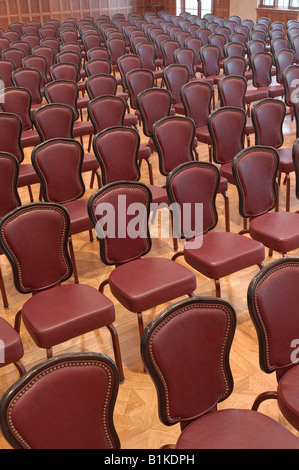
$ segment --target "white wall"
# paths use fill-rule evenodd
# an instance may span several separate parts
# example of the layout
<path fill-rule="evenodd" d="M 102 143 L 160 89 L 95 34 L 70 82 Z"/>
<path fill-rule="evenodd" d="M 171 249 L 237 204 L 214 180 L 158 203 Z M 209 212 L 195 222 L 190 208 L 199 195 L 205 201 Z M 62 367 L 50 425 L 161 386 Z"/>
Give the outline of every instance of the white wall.
<path fill-rule="evenodd" d="M 230 15 L 237 15 L 241 17 L 243 21 L 243 19 L 252 19 L 255 23 L 256 21 L 256 14 L 257 0 L 230 0 Z"/>

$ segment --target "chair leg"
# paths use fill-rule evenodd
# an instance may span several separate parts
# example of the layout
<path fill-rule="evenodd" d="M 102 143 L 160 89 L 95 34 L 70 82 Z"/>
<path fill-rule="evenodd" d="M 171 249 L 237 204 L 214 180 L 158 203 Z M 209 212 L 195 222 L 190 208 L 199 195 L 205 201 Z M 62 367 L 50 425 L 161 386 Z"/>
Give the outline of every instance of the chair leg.
<path fill-rule="evenodd" d="M 107 279 L 101 283 L 98 290 L 102 293 L 103 293 L 104 289 L 105 286 L 109 284 L 109 279 Z"/>
<path fill-rule="evenodd" d="M 261 393 L 255 400 L 251 409 L 255 411 L 257 411 L 258 408 L 261 403 L 266 400 L 271 399 L 277 399 L 277 391 L 266 391 L 268 392 Z"/>
<path fill-rule="evenodd" d="M 20 309 L 15 316 L 14 329 L 18 332 L 16 333 L 20 333 L 21 321 L 21 315 L 22 311 Z"/>
<path fill-rule="evenodd" d="M 139 330 L 140 338 L 140 340 L 142 336 L 144 331 L 144 326 L 142 312 L 138 312 L 137 315 Z"/>
<path fill-rule="evenodd" d="M 119 373 L 120 383 L 122 383 L 125 381 L 124 376 L 120 347 L 118 335 L 117 331 L 113 324 L 111 324 L 107 326 L 111 334 L 113 345 L 115 360 Z"/>
<path fill-rule="evenodd" d="M 19 373 L 20 377 L 24 375 L 26 372 L 26 370 L 24 366 L 21 361 L 18 361 L 14 363 L 14 364 L 17 369 Z"/>
<path fill-rule="evenodd" d="M 47 359 L 49 359 L 53 357 L 53 351 L 51 346 L 50 348 L 48 348 L 46 349 Z"/>
<path fill-rule="evenodd" d="M 74 276 L 75 284 L 79 284 L 79 280 L 78 275 L 76 263 L 73 246 L 72 239 L 73 238 L 69 237 L 69 246 L 70 254 L 73 266 L 73 270 Z"/>
<path fill-rule="evenodd" d="M 1 268 L 0 266 L 0 288 L 3 301 L 3 305 L 5 309 L 9 308 L 8 300 L 4 283 L 4 281 Z"/>
<path fill-rule="evenodd" d="M 146 159 L 146 160 L 148 167 L 149 174 L 150 184 L 153 185 L 154 185 L 153 173 L 152 166 L 150 159 Z"/>
<path fill-rule="evenodd" d="M 30 200 L 31 203 L 34 202 L 34 199 L 31 187 L 29 184 L 27 187 L 28 189 Z"/>
<path fill-rule="evenodd" d="M 89 231 L 90 242 L 93 242 L 94 240 L 93 236 L 93 232 L 92 229 L 90 230 Z"/>
<path fill-rule="evenodd" d="M 290 176 L 288 172 L 286 175 L 286 212 L 289 212 L 290 210 Z"/>
<path fill-rule="evenodd" d="M 215 279 L 214 282 L 215 282 L 216 296 L 216 297 L 220 298 L 221 296 L 221 290 L 220 283 L 219 279 Z"/>
<path fill-rule="evenodd" d="M 225 192 L 226 193 L 222 193 L 224 199 L 225 209 L 225 220 L 226 232 L 230 232 L 230 220 L 229 203 L 229 199 L 227 193 Z"/>

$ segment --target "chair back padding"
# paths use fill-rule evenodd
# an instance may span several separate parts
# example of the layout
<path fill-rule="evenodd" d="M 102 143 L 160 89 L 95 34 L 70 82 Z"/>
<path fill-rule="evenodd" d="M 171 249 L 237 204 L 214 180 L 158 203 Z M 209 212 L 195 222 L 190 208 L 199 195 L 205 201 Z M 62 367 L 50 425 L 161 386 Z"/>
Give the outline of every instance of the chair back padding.
<path fill-rule="evenodd" d="M 147 370 L 155 384 L 158 396 L 159 417 L 164 424 L 169 425 L 181 422 L 183 428 L 191 421 L 210 411 L 216 410 L 218 404 L 231 394 L 233 387 L 233 380 L 228 359 L 236 323 L 236 316 L 233 307 L 227 302 L 218 298 L 202 298 L 195 297 L 174 304 L 161 312 L 146 328 L 142 337 L 141 346 L 142 358 Z"/>
<path fill-rule="evenodd" d="M 246 60 L 244 57 L 240 56 L 228 56 L 223 62 L 223 67 L 225 76 L 226 75 L 245 76 L 245 74 L 247 67 Z"/>
<path fill-rule="evenodd" d="M 110 358 L 98 353 L 74 353 L 60 355 L 36 365 L 6 391 L 1 401 L 1 425 L 4 435 L 14 449 L 113 449 L 120 448 L 120 442 L 113 423 L 113 413 L 118 392 L 119 382 L 118 372 L 115 364 Z"/>
<path fill-rule="evenodd" d="M 255 141 L 256 145 L 271 146 L 275 148 L 280 148 L 283 144 L 284 140 L 283 129 L 283 125 L 286 114 L 286 107 L 283 101 L 272 98 L 266 98 L 253 105 L 251 115 L 255 133 Z"/>
<path fill-rule="evenodd" d="M 149 187 L 140 182 L 120 181 L 115 183 L 111 183 L 106 185 L 91 196 L 88 202 L 88 210 L 90 218 L 94 225 L 100 245 L 100 255 L 103 262 L 107 265 L 119 265 L 141 257 L 147 254 L 151 248 L 151 240 L 149 232 L 148 222 L 150 207 L 152 196 Z M 132 215 L 132 203 L 139 212 L 138 217 L 139 224 L 138 231 L 138 236 L 134 238 L 130 236 L 128 228 L 130 223 L 136 222 L 136 214 Z"/>
<path fill-rule="evenodd" d="M 102 131 L 107 128 L 115 126 L 122 126 L 124 123 L 124 119 L 126 111 L 126 103 L 124 99 L 120 96 L 108 95 L 104 95 L 93 99 L 88 104 L 88 114 L 92 123 L 94 127 L 94 135 Z"/>
<path fill-rule="evenodd" d="M 86 89 L 90 99 L 93 99 L 103 95 L 116 95 L 117 87 L 117 82 L 116 78 L 112 75 L 101 73 L 100 74 L 94 75 L 90 77 L 86 80 Z"/>
<path fill-rule="evenodd" d="M 182 86 L 189 82 L 190 77 L 190 73 L 188 67 L 184 65 L 180 64 L 174 64 L 170 65 L 164 69 L 164 80 L 166 84 L 168 90 L 171 92 L 174 105 L 181 102 L 181 90 Z"/>
<path fill-rule="evenodd" d="M 41 88 L 41 74 L 39 70 L 34 68 L 22 68 L 16 70 L 12 72 L 12 81 L 14 86 L 28 89 L 31 93 L 32 104 L 37 104 L 41 103 L 42 99 Z"/>
<path fill-rule="evenodd" d="M 164 66 L 166 67 L 170 65 L 175 63 L 174 57 L 173 55 L 175 51 L 176 50 L 180 48 L 180 44 L 179 41 L 172 39 L 168 39 L 168 40 L 162 43 L 161 45 L 161 49 L 163 60 Z"/>
<path fill-rule="evenodd" d="M 5 99 L 0 104 L 2 111 L 15 114 L 20 117 L 22 124 L 22 131 L 28 130 L 32 128 L 32 121 L 30 112 L 31 108 L 32 100 L 31 93 L 28 89 L 21 87 L 14 87 L 4 88 L 4 95 Z"/>
<path fill-rule="evenodd" d="M 185 116 L 175 115 L 177 116 L 168 116 L 155 123 L 152 128 L 152 137 L 159 156 L 159 167 L 161 174 L 166 176 L 169 172 L 182 163 L 195 160 L 192 151 L 195 134 L 195 125 L 193 120 Z"/>
<path fill-rule="evenodd" d="M 17 115 L 13 113 L 5 112 L 0 112 L 0 129 L 1 127 L 0 141 L 1 151 L 5 152 L 10 153 L 16 157 L 20 164 L 24 159 L 24 154 L 23 149 L 21 144 L 22 124 L 21 118 Z"/>
<path fill-rule="evenodd" d="M 205 77 L 213 76 L 215 75 L 219 75 L 220 71 L 220 59 L 221 53 L 220 48 L 216 45 L 212 44 L 208 44 L 204 46 L 203 46 L 200 51 L 203 70 L 203 73 Z"/>
<path fill-rule="evenodd" d="M 189 70 L 190 78 L 194 78 L 195 76 L 195 53 L 193 49 L 185 47 L 181 47 L 174 52 L 174 55 L 175 63 L 187 66 Z"/>
<path fill-rule="evenodd" d="M 287 68 L 288 67 L 294 64 L 295 60 L 295 58 L 294 51 L 290 49 L 282 49 L 275 53 L 276 76 L 277 82 L 281 84 L 283 83 L 283 73 Z"/>
<path fill-rule="evenodd" d="M 290 257 L 277 260 L 270 263 L 261 270 L 252 280 L 248 289 L 248 304 L 249 312 L 257 333 L 259 344 L 259 352 L 260 366 L 263 371 L 267 373 L 276 372 L 278 380 L 285 371 L 299 364 L 292 362 L 292 353 L 297 350 L 292 341 L 299 337 L 298 322 L 298 302 L 299 260 L 295 257 Z"/>
<path fill-rule="evenodd" d="M 138 108 L 142 117 L 143 127 L 143 132 L 147 137 L 151 137 L 151 133 L 153 125 L 159 120 L 169 115 L 170 113 L 172 102 L 172 98 L 171 94 L 168 89 L 162 88 L 152 88 L 143 91 L 139 94 L 137 98 Z"/>
<path fill-rule="evenodd" d="M 218 89 L 220 101 L 222 107 L 228 107 L 228 106 L 245 109 L 245 97 L 247 89 L 247 81 L 243 76 L 228 75 L 219 81 L 218 85 Z"/>
<path fill-rule="evenodd" d="M 126 86 L 128 90 L 130 99 L 130 105 L 134 110 L 138 110 L 138 105 L 137 100 L 138 94 L 145 90 L 153 87 L 155 79 L 152 71 L 141 68 L 129 71 L 126 75 Z"/>
<path fill-rule="evenodd" d="M 112 71 L 112 67 L 111 63 L 108 59 L 100 58 L 95 58 L 86 62 L 85 67 L 86 77 L 91 77 L 95 75 L 103 73 L 110 75 Z"/>
<path fill-rule="evenodd" d="M 17 186 L 19 171 L 19 163 L 16 157 L 12 154 L 5 152 L 0 152 L 0 218 L 7 214 L 13 210 L 17 207 L 21 205 L 21 201 L 18 193 Z"/>
<path fill-rule="evenodd" d="M 273 147 L 259 146 L 253 146 L 242 151 L 234 158 L 232 169 L 239 195 L 239 206 L 240 214 L 246 218 L 253 218 L 268 212 L 276 206 L 277 202 L 277 186 L 276 181 L 279 165 L 279 154 Z"/>
<path fill-rule="evenodd" d="M 74 116 L 75 122 L 79 117 L 79 113 L 77 103 L 78 98 L 79 94 L 79 89 L 77 83 L 67 80 L 59 80 L 48 83 L 45 88 L 45 96 L 48 103 L 52 103 L 65 104 L 71 106 L 74 112 Z"/>
<path fill-rule="evenodd" d="M 250 59 L 253 75 L 252 82 L 254 87 L 266 87 L 270 85 L 272 81 L 272 77 L 271 72 L 273 64 L 273 57 L 271 53 L 265 52 L 259 52 L 252 55 Z"/>
<path fill-rule="evenodd" d="M 244 110 L 240 108 L 228 107 L 222 107 L 212 112 L 208 119 L 208 125 L 212 141 L 212 149 L 213 159 L 215 163 L 223 164 L 232 162 L 234 158 L 244 147 L 244 135 L 247 117 Z"/>
<path fill-rule="evenodd" d="M 72 273 L 72 267 L 67 248 L 67 243 L 69 234 L 70 220 L 67 210 L 61 205 L 49 203 L 32 203 L 16 209 L 0 220 L 0 238 L 1 246 L 12 267 L 15 286 L 20 293 L 35 293 L 59 284 L 70 277 Z"/>
<path fill-rule="evenodd" d="M 85 188 L 81 173 L 84 154 L 84 150 L 82 145 L 79 141 L 71 139 L 64 139 L 58 138 L 45 141 L 34 148 L 31 157 L 33 166 L 41 181 L 42 191 L 44 200 L 48 202 L 53 202 L 63 204 L 76 200 L 83 196 L 85 192 Z"/>
<path fill-rule="evenodd" d="M 196 128 L 201 127 L 207 125 L 208 118 L 211 112 L 212 103 L 214 92 L 213 86 L 211 84 L 199 81 L 192 81 L 182 86 L 181 91 L 181 96 L 182 102 L 184 106 L 186 116 L 190 118 L 194 121 Z"/>
<path fill-rule="evenodd" d="M 53 81 L 60 80 L 67 80 L 71 81 L 78 82 L 80 78 L 80 73 L 76 64 L 72 63 L 65 62 L 63 63 L 58 63 L 53 65 L 50 70 L 50 75 Z"/>
<path fill-rule="evenodd" d="M 63 138 L 73 138 L 74 112 L 72 107 L 66 104 L 53 103 L 51 104 L 46 104 L 34 112 L 33 117 L 33 122 L 42 142 L 48 140 L 60 137 Z"/>

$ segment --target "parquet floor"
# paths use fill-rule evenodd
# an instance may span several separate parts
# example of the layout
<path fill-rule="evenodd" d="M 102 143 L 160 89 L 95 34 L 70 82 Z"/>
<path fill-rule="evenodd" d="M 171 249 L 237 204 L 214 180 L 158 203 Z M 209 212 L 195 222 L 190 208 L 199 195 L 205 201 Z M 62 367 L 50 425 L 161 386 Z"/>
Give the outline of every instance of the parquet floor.
<path fill-rule="evenodd" d="M 144 373 L 139 350 L 139 334 L 136 316 L 127 311 L 114 300 L 107 287 L 105 294 L 115 302 L 116 316 L 115 325 L 119 334 L 126 383 L 120 385 L 115 410 L 115 424 L 121 443 L 122 449 L 157 449 L 166 444 L 175 442 L 179 432 L 179 426 L 166 427 L 159 421 L 155 388 L 149 376 Z M 220 405 L 220 408 L 233 407 L 250 408 L 255 398 L 261 391 L 276 389 L 276 380 L 274 374 L 268 376 L 259 369 L 257 336 L 247 310 L 247 290 L 249 282 L 258 271 L 258 267 L 251 267 L 221 280 L 222 296 L 232 304 L 236 310 L 238 322 L 231 353 L 231 366 L 234 379 L 234 390 L 230 398 Z M 86 283 L 97 288 L 110 272 L 111 268 L 105 267 L 99 257 L 98 241 L 90 242 L 88 232 L 74 237 L 74 246 L 78 270 L 81 283 Z M 109 332 L 103 329 L 74 339 L 54 348 L 54 354 L 75 351 L 95 351 L 104 353 L 113 358 L 113 352 Z M 0 314 L 13 325 L 14 316 L 26 299 L 26 295 L 19 294 L 14 287 L 10 267 L 6 259 L 1 255 L 1 264 L 10 305 L 6 311 L 0 304 Z M 22 325 L 21 332 L 25 352 L 23 362 L 27 369 L 46 359 L 45 352 L 38 349 Z M 242 221 L 238 211 L 238 195 L 235 187 L 229 186 L 231 231 L 238 232 L 242 227 Z M 13 365 L 0 369 L 0 397 L 18 378 L 18 374 Z M 151 255 L 171 258 L 173 254 L 172 239 L 154 239 Z M 261 405 L 260 410 L 280 422 L 299 436 L 285 420 L 279 411 L 276 402 L 269 400 Z M 214 283 L 197 273 L 197 295 L 214 296 Z M 285 146 L 291 146 L 295 139 L 295 125 L 288 114 L 284 125 L 285 139 Z M 220 195 L 217 199 L 219 222 L 216 230 L 224 230 L 224 213 L 223 200 Z M 152 154 L 152 161 L 155 180 L 155 184 L 164 184 L 164 177 L 159 174 L 157 154 Z M 295 196 L 295 182 L 293 174 L 291 180 L 291 211 L 299 210 L 299 203 Z M 144 314 L 145 325 L 168 305 L 163 305 Z M 199 155 L 201 160 L 208 160 L 207 146 L 199 144 Z M 283 211 L 285 207 L 285 186 L 281 186 L 280 195 L 280 206 Z M 88 198 L 94 190 L 89 189 L 89 175 L 85 174 L 86 193 L 84 197 Z M 23 203 L 29 203 L 28 191 L 21 189 L 20 194 Z M 147 168 L 145 164 L 141 169 L 143 182 L 148 183 Z M 11 448 L 0 433 L 0 449 Z M 280 255 L 274 254 L 272 258 L 266 257 L 265 263 L 275 259 Z M 33 187 L 36 200 L 38 199 L 38 187 Z M 26 152 L 26 160 L 30 161 L 30 148 Z M 140 128 L 142 143 L 146 141 Z M 299 255 L 299 249 L 289 255 Z M 254 143 L 253 135 L 250 142 Z M 87 150 L 87 140 L 85 144 Z"/>

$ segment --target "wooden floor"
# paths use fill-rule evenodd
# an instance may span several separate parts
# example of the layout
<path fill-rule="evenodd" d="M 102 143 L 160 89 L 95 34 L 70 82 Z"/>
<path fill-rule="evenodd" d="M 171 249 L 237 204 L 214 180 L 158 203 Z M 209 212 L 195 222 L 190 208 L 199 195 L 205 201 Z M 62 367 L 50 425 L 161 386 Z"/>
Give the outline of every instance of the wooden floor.
<path fill-rule="evenodd" d="M 125 383 L 120 385 L 115 411 L 115 424 L 121 443 L 122 449 L 157 449 L 166 444 L 175 442 L 179 434 L 179 426 L 166 427 L 159 421 L 155 388 L 149 376 L 144 373 L 139 350 L 139 335 L 136 315 L 126 310 L 116 302 L 108 288 L 104 292 L 115 303 L 116 315 L 115 325 L 119 334 L 125 377 Z M 250 408 L 256 396 L 263 391 L 276 389 L 276 380 L 274 374 L 268 375 L 262 372 L 259 367 L 257 336 L 247 310 L 247 288 L 252 278 L 258 271 L 258 267 L 251 267 L 221 280 L 222 297 L 231 303 L 236 310 L 238 321 L 231 353 L 231 366 L 235 384 L 233 393 L 219 408 L 235 407 Z M 98 241 L 90 242 L 88 232 L 74 237 L 74 245 L 80 281 L 96 288 L 108 275 L 112 269 L 104 266 L 100 259 Z M 72 340 L 54 348 L 54 354 L 76 351 L 94 351 L 103 353 L 114 358 L 109 332 L 103 329 Z M 16 313 L 28 297 L 17 292 L 14 287 L 10 267 L 5 257 L 1 255 L 1 263 L 10 306 L 7 310 L 0 306 L 0 314 L 13 325 Z M 44 350 L 39 350 L 22 325 L 21 332 L 25 352 L 23 362 L 27 370 L 46 358 Z M 229 186 L 231 231 L 236 232 L 242 229 L 242 221 L 238 211 L 238 195 L 235 187 Z M 150 255 L 172 258 L 173 252 L 172 239 L 153 239 L 153 246 Z M 0 397 L 18 378 L 18 373 L 13 365 L 0 369 Z M 280 422 L 297 435 L 299 435 L 285 420 L 279 411 L 275 401 L 270 400 L 261 404 L 260 411 Z M 214 283 L 196 272 L 197 282 L 196 295 L 201 296 L 215 296 Z M 295 124 L 287 115 L 284 127 L 286 147 L 292 146 L 295 139 Z M 219 220 L 216 230 L 224 231 L 224 210 L 222 197 L 217 197 Z M 157 154 L 152 154 L 155 184 L 164 184 L 165 178 L 159 174 Z M 299 203 L 295 196 L 295 182 L 293 174 L 291 180 L 291 211 L 299 210 Z M 168 305 L 163 305 L 144 314 L 145 325 Z M 207 145 L 200 144 L 198 148 L 200 160 L 208 160 Z M 94 192 L 89 187 L 90 175 L 85 174 L 84 179 L 86 186 L 85 199 Z M 285 210 L 285 185 L 280 189 L 280 209 Z M 22 203 L 29 203 L 28 190 L 20 190 Z M 149 183 L 146 164 L 141 169 L 143 182 Z M 11 448 L 0 433 L 0 449 Z M 267 254 L 265 263 L 278 258 L 276 253 L 270 259 Z M 33 187 L 36 200 L 38 200 L 38 187 Z M 30 148 L 26 152 L 26 160 L 30 161 Z M 146 141 L 140 128 L 142 143 Z M 299 249 L 289 255 L 299 255 Z M 254 135 L 250 141 L 254 144 Z M 85 144 L 87 150 L 87 140 Z"/>

